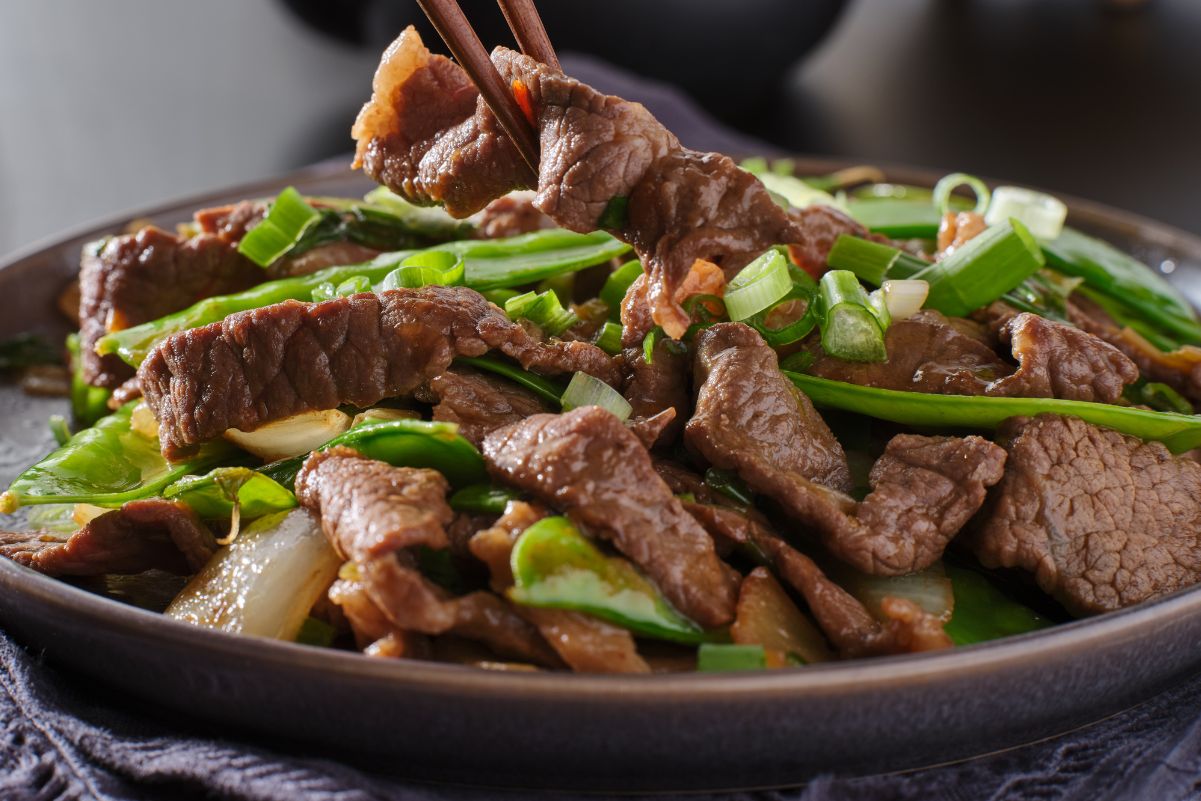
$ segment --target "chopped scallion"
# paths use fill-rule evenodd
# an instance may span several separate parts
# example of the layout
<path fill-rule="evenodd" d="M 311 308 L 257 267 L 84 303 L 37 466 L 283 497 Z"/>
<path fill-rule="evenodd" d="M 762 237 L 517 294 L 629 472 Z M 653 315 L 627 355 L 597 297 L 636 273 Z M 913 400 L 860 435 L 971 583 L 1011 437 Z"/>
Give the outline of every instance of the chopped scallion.
<path fill-rule="evenodd" d="M 609 275 L 604 284 L 598 296 L 608 307 L 610 312 L 610 319 L 617 320 L 619 316 L 621 304 L 630 286 L 644 272 L 641 263 L 636 259 L 623 265 Z"/>
<path fill-rule="evenodd" d="M 741 270 L 729 283 L 723 299 L 729 318 L 733 321 L 740 321 L 768 308 L 783 298 L 793 288 L 793 282 L 788 270 L 788 262 L 780 252 L 773 248 L 758 257 Z"/>
<path fill-rule="evenodd" d="M 990 191 L 985 183 L 977 177 L 962 173 L 952 173 L 942 178 L 936 185 L 933 191 L 933 203 L 940 214 L 945 214 L 951 210 L 951 196 L 955 188 L 965 185 L 972 189 L 976 197 L 975 213 L 984 214 L 989 207 L 990 199 Z"/>
<path fill-rule="evenodd" d="M 767 666 L 766 654 L 762 645 L 744 645 L 717 643 L 705 643 L 698 647 L 697 662 L 697 670 L 701 672 L 720 672 L 765 670 Z"/>
<path fill-rule="evenodd" d="M 576 372 L 562 395 L 562 409 L 566 411 L 586 406 L 598 406 L 610 412 L 624 422 L 630 415 L 633 409 L 623 396 L 603 381 L 583 372 Z"/>
<path fill-rule="evenodd" d="M 1040 239 L 1056 239 L 1062 231 L 1067 214 L 1067 207 L 1062 201 L 1050 195 L 1024 188 L 1011 186 L 1000 186 L 994 191 L 984 221 L 989 225 L 999 225 L 1010 219 L 1017 219 L 1027 227 L 1032 235 Z"/>
<path fill-rule="evenodd" d="M 835 242 L 829 253 L 827 261 L 830 268 L 852 271 L 861 281 L 879 287 L 886 279 L 907 279 L 929 266 L 928 262 L 898 248 L 842 233 Z"/>
<path fill-rule="evenodd" d="M 990 227 L 938 263 L 933 264 L 912 277 L 930 283 L 926 306 L 950 316 L 962 317 L 1000 297 L 1014 288 L 1044 265 L 1045 260 L 1038 244 L 1021 222 L 1014 220 L 1002 225 Z"/>
<path fill-rule="evenodd" d="M 888 358 L 883 335 L 889 324 L 888 312 L 881 297 L 869 297 L 853 272 L 844 270 L 832 270 L 824 274 L 819 285 L 819 300 L 821 307 L 818 317 L 823 349 L 832 356 L 850 361 L 865 362 L 880 362 Z"/>
<path fill-rule="evenodd" d="M 298 243 L 308 229 L 320 219 L 320 213 L 311 207 L 294 187 L 288 187 L 279 194 L 271 205 L 265 218 L 257 225 L 248 231 L 238 245 L 238 251 L 259 266 L 266 267 L 284 255 Z"/>
<path fill-rule="evenodd" d="M 547 290 L 539 293 L 531 291 L 507 300 L 504 306 L 506 314 L 513 320 L 524 318 L 536 324 L 547 334 L 553 336 L 558 335 L 579 321 L 578 315 L 563 307 L 559 298 L 553 291 Z"/>
<path fill-rule="evenodd" d="M 404 259 L 398 267 L 386 275 L 377 288 L 381 291 L 403 288 L 417 288 L 434 285 L 443 286 L 457 286 L 463 283 L 465 275 L 465 262 L 462 256 L 452 252 L 437 250 L 428 250 L 411 255 Z"/>
<path fill-rule="evenodd" d="M 606 322 L 601 329 L 594 343 L 607 353 L 614 356 L 622 350 L 622 337 L 623 329 L 620 324 L 612 322 Z"/>

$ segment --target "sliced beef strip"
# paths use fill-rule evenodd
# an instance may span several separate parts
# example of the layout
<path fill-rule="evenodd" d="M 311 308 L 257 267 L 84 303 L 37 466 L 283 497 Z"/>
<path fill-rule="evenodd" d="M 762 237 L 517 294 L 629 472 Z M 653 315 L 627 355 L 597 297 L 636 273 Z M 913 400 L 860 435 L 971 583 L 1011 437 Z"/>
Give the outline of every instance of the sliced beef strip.
<path fill-rule="evenodd" d="M 695 414 L 686 426 L 686 442 L 717 467 L 737 470 L 748 483 L 761 486 L 766 481 L 752 476 L 789 475 L 840 491 L 849 491 L 851 484 L 845 453 L 808 398 L 779 372 L 776 354 L 753 329 L 740 323 L 722 323 L 707 328 L 697 336 L 693 379 L 698 389 Z"/>
<path fill-rule="evenodd" d="M 368 655 L 393 658 L 421 658 L 429 655 L 429 642 L 425 636 L 397 628 L 380 610 L 371 599 L 362 580 L 338 579 L 330 588 L 328 594 L 329 600 L 339 608 L 349 623 L 358 647 Z"/>
<path fill-rule="evenodd" d="M 626 198 L 626 217 L 613 232 L 634 246 L 648 270 L 647 295 L 651 317 L 672 336 L 681 337 L 689 322 L 674 293 L 696 258 L 716 262 L 728 272 L 738 269 L 768 247 L 780 243 L 800 245 L 806 259 L 819 259 L 809 241 L 811 227 L 819 229 L 818 242 L 830 238 L 832 212 L 788 214 L 776 204 L 760 182 L 725 156 L 688 150 L 641 105 L 602 94 L 532 59 L 500 47 L 491 56 L 502 77 L 525 95 L 542 144 L 538 175 L 533 177 L 460 67 L 427 51 L 414 29 L 409 28 L 385 53 L 373 83 L 373 94 L 355 123 L 356 160 L 372 177 L 416 202 L 442 202 L 453 215 L 466 216 L 512 188 L 537 188 L 535 206 L 561 226 L 578 231 L 594 231 L 613 198 Z M 856 230 L 855 223 L 842 218 L 839 226 Z"/>
<path fill-rule="evenodd" d="M 449 547 L 445 528 L 455 516 L 444 500 L 449 488 L 447 480 L 435 470 L 391 466 L 383 462 L 364 458 L 350 448 L 340 446 L 309 455 L 295 480 L 297 501 L 308 508 L 320 511 L 323 528 L 340 554 L 357 562 L 365 562 L 400 549 L 423 546 L 439 550 Z"/>
<path fill-rule="evenodd" d="M 706 627 L 722 626 L 733 619 L 739 577 L 717 557 L 711 538 L 687 513 L 655 471 L 647 451 L 638 440 L 614 415 L 598 407 L 584 407 L 559 415 L 536 415 L 495 432 L 486 438 L 482 449 L 489 472 L 498 480 L 528 492 L 567 515 L 590 532 L 613 543 L 615 547 L 642 568 L 681 612 Z"/>
<path fill-rule="evenodd" d="M 578 672 L 619 673 L 645 673 L 651 670 L 638 653 L 634 640 L 629 632 L 588 615 L 565 610 L 514 605 L 514 611 L 536 626 L 545 639 L 569 667 Z M 490 568 L 493 590 L 501 595 L 514 584 L 509 560 L 513 545 L 524 530 L 547 515 L 546 509 L 520 501 L 509 502 L 503 515 L 492 527 L 479 531 L 471 541 L 472 552 Z"/>
<path fill-rule="evenodd" d="M 454 367 L 430 380 L 417 394 L 419 399 L 434 403 L 433 420 L 458 423 L 460 434 L 478 447 L 486 435 L 499 428 L 532 415 L 549 411 L 547 404 L 540 398 L 516 383 L 494 375 L 460 367 Z"/>
<path fill-rule="evenodd" d="M 455 516 L 444 498 L 450 485 L 434 470 L 397 467 L 363 457 L 349 448 L 340 447 L 312 454 L 299 471 L 295 483 L 298 502 L 320 515 L 325 534 L 339 554 L 353 560 L 367 596 L 398 630 L 435 635 L 449 632 L 480 641 L 504 655 L 552 666 L 560 662 L 535 628 L 515 614 L 503 600 L 482 591 L 456 597 L 424 577 L 417 568 L 412 550 L 420 546 L 441 550 L 450 544 L 444 528 Z"/>
<path fill-rule="evenodd" d="M 1201 408 L 1201 348 L 1187 345 L 1170 352 L 1162 351 L 1136 332 L 1115 322 L 1104 310 L 1087 298 L 1073 296 L 1068 304 L 1069 316 L 1073 324 L 1113 345 L 1133 361 L 1148 381 L 1165 383 L 1179 392 L 1197 408 Z"/>
<path fill-rule="evenodd" d="M 929 309 L 890 326 L 885 337 L 888 360 L 880 363 L 852 363 L 826 355 L 815 340 L 806 346 L 816 359 L 807 371 L 815 376 L 867 386 L 941 394 L 982 395 L 1009 397 L 1052 397 L 1114 404 L 1121 396 L 1123 388 L 1138 378 L 1138 368 L 1116 348 L 1085 331 L 1029 313 L 989 315 L 1000 344 L 1009 346 L 1018 364 L 1017 370 L 1000 358 L 984 340 L 963 328 L 964 321 L 951 320 Z"/>
<path fill-rule="evenodd" d="M 1184 457 L 1173 457 L 1161 443 L 1149 443 L 1069 417 L 1041 415 L 1030 420 L 1013 421 L 1006 432 L 1009 457 L 1004 479 L 998 487 L 988 520 L 972 540 L 975 552 L 985 566 L 1021 568 L 1032 573 L 1039 586 L 1076 614 L 1084 615 L 1113 610 L 1166 594 L 1201 580 L 1201 464 Z"/>
<path fill-rule="evenodd" d="M 264 280 L 263 270 L 237 252 L 236 247 L 218 236 L 209 234 L 183 238 L 154 227 L 147 227 L 134 234 L 110 238 L 94 251 L 91 245 L 83 251 L 80 274 L 80 309 L 81 351 L 84 378 L 91 385 L 115 389 L 133 375 L 133 370 L 115 355 L 101 356 L 94 352 L 95 343 L 107 333 L 149 321 L 186 307 L 205 297 L 242 290 Z"/>
<path fill-rule="evenodd" d="M 187 454 L 194 446 L 231 428 L 247 430 L 306 411 L 333 408 L 347 403 L 366 408 L 382 399 L 410 393 L 426 381 L 444 372 L 456 356 L 479 356 L 494 348 L 536 372 L 558 373 L 582 370 L 616 385 L 621 375 L 610 356 L 587 342 L 539 341 L 507 318 L 501 310 L 468 288 L 434 286 L 333 299 L 322 303 L 287 302 L 231 315 L 220 322 L 175 334 L 157 344 L 137 373 L 142 390 L 160 425 L 163 452 L 171 459 Z"/>
<path fill-rule="evenodd" d="M 902 599 L 885 599 L 884 612 L 888 620 L 882 623 L 872 616 L 860 601 L 829 579 L 814 561 L 791 546 L 776 533 L 767 520 L 757 513 L 710 503 L 685 502 L 685 507 L 716 539 L 736 544 L 755 553 L 757 559 L 767 562 L 788 584 L 804 598 L 819 626 L 842 657 L 850 658 L 928 650 L 950 647 L 952 643 L 943 630 L 941 621 Z M 673 466 L 671 474 L 679 478 L 683 473 Z"/>
<path fill-rule="evenodd" d="M 905 435 L 894 437 L 870 473 L 871 493 L 859 504 L 839 490 L 850 483 L 846 477 L 832 487 L 831 477 L 847 476 L 846 462 L 837 443 L 804 397 L 777 371 L 774 353 L 753 330 L 739 324 L 719 324 L 698 336 L 696 378 L 700 383 L 696 412 L 685 431 L 686 443 L 716 467 L 736 471 L 751 489 L 779 502 L 790 516 L 814 528 L 829 551 L 867 574 L 898 575 L 922 569 L 938 559 L 948 543 L 984 501 L 986 488 L 1002 479 L 1004 450 L 979 437 L 958 438 Z"/>
<path fill-rule="evenodd" d="M 651 362 L 647 363 L 642 347 L 625 348 L 620 357 L 626 372 L 623 394 L 631 406 L 630 424 L 644 442 L 668 446 L 676 440 L 691 411 L 691 397 L 688 389 L 691 357 L 679 343 L 669 343 L 664 338 L 655 343 Z M 665 425 L 654 424 L 655 419 L 669 409 L 675 414 Z"/>
<path fill-rule="evenodd" d="M 64 541 L 44 532 L 0 532 L 0 555 L 50 576 L 92 576 L 108 574 L 132 574 L 154 569 L 185 575 L 198 571 L 218 549 L 212 533 L 186 505 L 171 501 L 152 499 L 129 502 L 120 509 L 104 513 L 90 521 Z"/>

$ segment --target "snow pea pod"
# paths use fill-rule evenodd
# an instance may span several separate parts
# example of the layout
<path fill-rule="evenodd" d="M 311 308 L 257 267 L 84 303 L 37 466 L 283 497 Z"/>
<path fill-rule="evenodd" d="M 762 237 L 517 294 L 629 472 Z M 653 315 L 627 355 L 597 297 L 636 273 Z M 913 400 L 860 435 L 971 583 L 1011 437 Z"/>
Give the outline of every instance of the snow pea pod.
<path fill-rule="evenodd" d="M 1051 626 L 1053 622 L 1041 616 L 1033 610 L 1011 599 L 999 590 L 986 576 L 972 569 L 947 564 L 946 571 L 951 581 L 954 597 L 954 609 L 950 620 L 945 625 L 944 629 L 957 647 L 1032 631 Z"/>
<path fill-rule="evenodd" d="M 359 425 L 329 440 L 319 451 L 343 444 L 370 458 L 384 461 L 395 466 L 421 467 L 434 469 L 442 473 L 454 487 L 464 487 L 485 482 L 487 477 L 482 456 L 472 444 L 458 434 L 458 426 L 452 423 L 402 419 Z M 260 473 L 287 488 L 292 488 L 297 473 L 308 454 L 278 461 L 259 469 Z"/>
<path fill-rule="evenodd" d="M 195 456 L 181 462 L 170 463 L 160 454 L 158 441 L 131 429 L 131 413 L 134 405 L 132 401 L 101 420 L 95 426 L 80 431 L 65 444 L 18 476 L 0 499 L 0 513 L 10 513 L 24 505 L 56 503 L 86 503 L 104 507 L 117 507 L 128 501 L 154 496 L 165 487 L 186 475 L 210 468 L 224 461 L 229 461 L 239 452 L 226 442 L 219 440 L 204 444 Z"/>
<path fill-rule="evenodd" d="M 590 614 L 643 636 L 696 645 L 716 637 L 676 611 L 653 585 L 626 560 L 604 555 L 565 517 L 547 517 L 528 527 L 517 540 L 510 556 L 515 585 L 508 591 L 510 599 L 522 605 L 571 610 Z"/>
<path fill-rule="evenodd" d="M 220 467 L 204 475 L 187 476 L 166 487 L 163 492 L 163 497 L 182 501 L 192 508 L 201 519 L 230 519 L 236 505 L 241 520 L 252 520 L 265 515 L 290 509 L 298 505 L 295 495 L 276 481 L 248 467 Z"/>
<path fill-rule="evenodd" d="M 334 267 L 304 276 L 266 282 L 244 292 L 205 299 L 187 309 L 153 321 L 109 334 L 97 342 L 97 352 L 103 355 L 115 353 L 132 366 L 139 365 L 156 343 L 166 336 L 219 321 L 236 312 L 259 308 L 288 300 L 310 300 L 314 290 L 327 283 L 337 286 L 357 276 L 366 276 L 375 286 L 405 261 L 418 254 L 441 252 L 461 257 L 464 262 L 464 285 L 481 291 L 533 283 L 555 275 L 575 271 L 608 261 L 629 251 L 629 246 L 602 232 L 579 234 L 559 228 L 499 240 L 465 240 L 444 243 L 423 251 L 401 251 L 383 254 L 364 264 Z"/>
<path fill-rule="evenodd" d="M 1201 416 L 1145 410 L 1106 404 L 1048 398 L 1021 398 L 974 396 L 938 395 L 867 387 L 786 371 L 782 372 L 819 407 L 840 409 L 906 425 L 987 430 L 995 429 L 1008 418 L 1049 413 L 1077 417 L 1087 422 L 1146 440 L 1162 442 L 1172 453 L 1179 453 L 1201 446 Z"/>

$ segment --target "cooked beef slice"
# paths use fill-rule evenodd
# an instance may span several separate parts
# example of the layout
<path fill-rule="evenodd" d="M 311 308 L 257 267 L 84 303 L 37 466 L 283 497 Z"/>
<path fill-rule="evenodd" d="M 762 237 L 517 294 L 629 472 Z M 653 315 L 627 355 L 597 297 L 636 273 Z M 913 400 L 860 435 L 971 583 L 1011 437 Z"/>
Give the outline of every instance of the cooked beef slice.
<path fill-rule="evenodd" d="M 1082 330 L 1029 313 L 1023 313 L 1015 316 L 1002 326 L 999 333 L 1001 342 L 1010 346 L 1019 366 L 1014 374 L 994 382 L 986 390 L 986 394 L 1016 397 L 1049 397 L 1114 404 L 1121 396 L 1125 386 L 1137 380 L 1140 373 L 1136 365 L 1116 348 L 1097 337 Z"/>
<path fill-rule="evenodd" d="M 95 353 L 95 344 L 105 334 L 155 319 L 188 306 L 205 297 L 242 290 L 264 280 L 263 270 L 237 252 L 236 246 L 216 235 L 206 234 L 183 238 L 154 227 L 148 227 L 134 234 L 110 238 L 97 249 L 85 248 L 81 259 L 80 280 L 80 315 L 81 355 L 85 381 L 97 387 L 116 388 L 133 375 L 133 370 L 115 355 L 101 356 Z"/>
<path fill-rule="evenodd" d="M 357 562 L 364 562 L 400 549 L 421 546 L 439 550 L 449 547 L 445 528 L 455 516 L 444 500 L 450 486 L 445 478 L 435 470 L 391 466 L 383 462 L 364 458 L 350 448 L 342 446 L 310 454 L 294 481 L 297 501 L 308 508 L 320 511 L 323 528 L 340 555 Z"/>
<path fill-rule="evenodd" d="M 1102 339 L 1117 348 L 1135 363 L 1147 381 L 1165 383 L 1178 391 L 1196 407 L 1201 408 L 1201 348 L 1187 345 L 1170 352 L 1162 351 L 1136 332 L 1115 322 L 1104 310 L 1087 298 L 1074 295 L 1068 303 L 1069 317 L 1076 326 Z"/>
<path fill-rule="evenodd" d="M 565 610 L 514 605 L 515 612 L 536 626 L 544 638 L 567 665 L 577 672 L 622 673 L 648 673 L 650 668 L 638 653 L 632 636 L 628 631 L 588 615 Z M 509 558 L 513 547 L 521 532 L 548 514 L 543 508 L 520 501 L 509 502 L 503 515 L 493 526 L 478 532 L 471 540 L 471 551 L 490 568 L 492 589 L 502 594 L 511 587 L 513 582 Z"/>
<path fill-rule="evenodd" d="M 435 404 L 432 415 L 434 420 L 457 423 L 461 435 L 478 447 L 486 435 L 503 426 L 515 422 L 531 415 L 548 411 L 547 404 L 540 398 L 516 383 L 495 375 L 455 366 L 435 377 L 417 392 L 418 398 Z"/>
<path fill-rule="evenodd" d="M 717 557 L 711 537 L 688 514 L 655 471 L 648 453 L 637 438 L 614 415 L 598 407 L 584 407 L 559 415 L 536 415 L 490 434 L 482 447 L 488 470 L 497 480 L 528 492 L 550 506 L 565 513 L 588 532 L 608 541 L 638 565 L 659 587 L 676 608 L 706 628 L 728 624 L 733 618 L 739 577 Z"/>
<path fill-rule="evenodd" d="M 1006 432 L 1009 459 L 986 522 L 973 539 L 975 552 L 985 566 L 1020 568 L 1032 573 L 1039 586 L 1076 614 L 1091 614 L 1121 608 L 1189 586 L 1201 579 L 1201 464 L 1184 457 L 1173 457 L 1161 443 L 1149 443 L 1069 417 L 1041 415 L 1031 420 L 1015 420 Z"/>
<path fill-rule="evenodd" d="M 621 375 L 610 356 L 587 342 L 538 341 L 475 291 L 462 287 L 431 286 L 418 289 L 399 289 L 377 294 L 368 293 L 316 303 L 290 301 L 232 315 L 220 322 L 172 335 L 159 343 L 141 365 L 138 375 L 142 390 L 159 423 L 164 453 L 173 459 L 232 427 L 246 431 L 303 412 L 350 404 L 365 407 L 389 397 L 407 394 L 446 370 L 456 356 L 479 356 L 494 348 L 517 360 L 527 369 L 545 373 L 584 371 L 617 385 Z"/>
<path fill-rule="evenodd" d="M 697 335 L 693 377 L 697 388 L 696 410 L 685 431 L 686 443 L 719 468 L 736 470 L 752 487 L 763 486 L 773 480 L 765 477 L 794 475 L 800 480 L 847 492 L 852 484 L 844 451 L 809 400 L 779 371 L 776 354 L 752 328 L 740 323 L 724 323 L 711 326 Z"/>
<path fill-rule="evenodd" d="M 91 520 L 64 541 L 44 532 L 0 532 L 0 554 L 28 567 L 51 576 L 93 576 L 107 574 L 132 574 L 154 569 L 185 575 L 197 572 L 218 549 L 212 532 L 200 522 L 193 511 L 184 504 L 158 499 L 129 502 L 120 509 L 107 512 Z"/>
<path fill-rule="evenodd" d="M 652 354 L 652 361 L 647 363 L 642 347 L 625 348 L 620 357 L 626 373 L 623 394 L 631 406 L 631 415 L 628 423 L 645 443 L 667 446 L 673 443 L 681 432 L 691 410 L 689 387 L 690 357 L 679 343 L 670 343 L 662 338 L 655 343 Z M 664 425 L 659 415 L 670 409 L 674 414 Z"/>
<path fill-rule="evenodd" d="M 542 144 L 537 177 L 532 175 L 465 74 L 456 64 L 427 50 L 411 27 L 386 50 L 374 80 L 372 97 L 361 112 L 352 132 L 357 142 L 356 161 L 373 178 L 415 202 L 442 202 L 452 215 L 466 216 L 514 188 L 536 188 L 535 206 L 561 226 L 578 231 L 596 230 L 613 199 L 625 199 L 625 218 L 613 221 L 614 233 L 634 246 L 649 272 L 647 297 L 652 318 L 672 336 L 680 337 L 689 323 L 674 292 L 698 257 L 733 271 L 774 244 L 799 244 L 806 259 L 818 260 L 809 230 L 816 226 L 815 244 L 831 238 L 831 212 L 789 214 L 776 205 L 760 182 L 725 156 L 688 150 L 641 105 L 603 94 L 536 61 L 505 48 L 496 48 L 491 59 L 502 77 L 525 95 Z M 841 227 L 861 232 L 856 224 L 843 218 Z"/>
<path fill-rule="evenodd" d="M 877 621 L 863 604 L 827 577 L 814 561 L 794 548 L 779 536 L 764 517 L 758 513 L 710 503 L 685 502 L 685 508 L 719 541 L 728 541 L 754 553 L 757 560 L 766 562 L 797 592 L 803 597 L 820 628 L 842 657 L 847 658 L 927 650 L 952 646 L 939 620 L 901 599 L 890 599 L 884 610 L 889 619 L 884 623 Z M 673 466 L 668 468 L 670 475 L 678 479 L 686 474 Z"/>
<path fill-rule="evenodd" d="M 365 583 L 359 579 L 338 579 L 330 588 L 328 594 L 330 601 L 338 607 L 348 622 L 358 647 L 368 655 L 391 658 L 421 658 L 428 655 L 429 649 L 428 639 L 422 635 L 397 628 L 379 609 L 368 595 Z"/>
<path fill-rule="evenodd" d="M 556 227 L 554 222 L 534 206 L 534 195 L 530 192 L 514 192 L 491 201 L 476 217 L 476 237 L 483 239 L 492 239 L 510 237 Z"/>
<path fill-rule="evenodd" d="M 435 635 L 449 632 L 480 641 L 504 655 L 550 665 L 560 663 L 534 627 L 516 615 L 504 601 L 488 593 L 478 592 L 456 597 L 424 577 L 417 569 L 413 549 L 420 546 L 441 550 L 449 545 L 444 527 L 455 517 L 444 497 L 450 486 L 435 470 L 396 467 L 365 458 L 348 448 L 336 448 L 310 455 L 296 478 L 297 501 L 320 515 L 323 529 L 336 551 L 353 561 L 367 596 L 397 629 Z"/>
<path fill-rule="evenodd" d="M 888 361 L 877 363 L 852 363 L 826 355 L 815 340 L 806 346 L 816 359 L 806 372 L 820 377 L 881 388 L 943 394 L 982 395 L 1013 397 L 1045 397 L 1111 403 L 1120 399 L 1124 386 L 1138 379 L 1137 366 L 1110 344 L 1082 330 L 1029 313 L 1008 314 L 993 320 L 1000 344 L 1009 345 L 1018 364 L 1016 371 L 977 335 L 967 332 L 960 321 L 950 320 L 929 309 L 890 326 L 885 336 Z"/>

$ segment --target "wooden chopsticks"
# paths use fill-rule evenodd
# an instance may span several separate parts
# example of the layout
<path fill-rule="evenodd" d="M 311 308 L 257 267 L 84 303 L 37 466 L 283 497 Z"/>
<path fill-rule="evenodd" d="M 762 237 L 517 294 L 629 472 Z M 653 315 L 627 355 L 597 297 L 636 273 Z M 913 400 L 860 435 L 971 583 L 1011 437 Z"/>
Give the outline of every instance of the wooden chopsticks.
<path fill-rule="evenodd" d="M 523 53 L 561 72 L 561 66 L 533 0 L 497 0 L 511 31 Z"/>
<path fill-rule="evenodd" d="M 455 58 L 468 74 L 479 90 L 481 95 L 534 174 L 538 172 L 539 148 L 535 133 L 506 83 L 497 71 L 481 41 L 464 14 L 457 0 L 417 0 L 420 6 Z M 497 0 L 513 35 L 524 53 L 556 69 L 562 69 L 532 0 Z"/>

